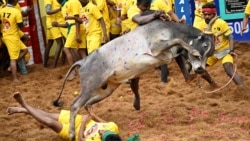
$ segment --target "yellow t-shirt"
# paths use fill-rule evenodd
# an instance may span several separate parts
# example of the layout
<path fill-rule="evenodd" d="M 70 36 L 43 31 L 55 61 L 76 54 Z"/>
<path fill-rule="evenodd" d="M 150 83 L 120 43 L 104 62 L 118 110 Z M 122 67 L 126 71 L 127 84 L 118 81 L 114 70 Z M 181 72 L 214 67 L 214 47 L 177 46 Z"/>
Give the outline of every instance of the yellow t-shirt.
<path fill-rule="evenodd" d="M 106 0 L 95 0 L 97 4 L 97 6 L 100 11 L 102 15 L 106 26 L 106 30 L 109 31 L 110 27 L 110 22 L 109 13 L 107 5 Z"/>
<path fill-rule="evenodd" d="M 115 34 L 120 34 L 121 32 L 121 25 L 117 25 L 116 22 L 117 14 L 117 10 L 112 7 L 109 7 L 109 11 L 110 23 L 110 33 Z M 112 2 L 114 2 L 116 6 L 116 7 L 120 7 L 121 8 L 120 6 L 122 6 L 122 0 L 112 0 Z"/>
<path fill-rule="evenodd" d="M 21 23 L 23 22 L 21 12 L 15 8 L 7 5 L 8 6 L 6 6 L 0 10 L 1 29 L 1 31 L 3 35 L 3 37 L 7 37 L 16 38 L 14 37 L 20 38 L 19 34 L 19 30 L 20 30 L 17 24 L 17 23 Z"/>
<path fill-rule="evenodd" d="M 150 9 L 153 10 L 161 10 L 165 12 L 166 14 L 172 9 L 171 6 L 172 5 L 167 5 L 167 3 L 163 0 L 152 0 Z"/>
<path fill-rule="evenodd" d="M 90 1 L 86 6 L 81 8 L 81 18 L 85 19 L 83 21 L 83 25 L 84 25 L 86 29 L 86 33 L 89 35 L 91 35 L 92 33 L 96 34 L 94 33 L 101 33 L 102 31 L 101 25 L 100 24 L 99 19 L 102 18 L 102 15 L 99 10 L 97 6 L 95 5 Z"/>
<path fill-rule="evenodd" d="M 215 49 L 216 51 L 220 51 L 225 49 L 229 47 L 229 40 L 225 37 L 227 36 L 231 34 L 232 34 L 232 32 L 230 28 L 227 23 L 223 20 L 219 18 L 215 22 L 212 26 L 212 32 L 215 36 L 216 37 L 215 44 Z M 204 19 L 203 21 L 198 24 L 196 28 L 200 29 L 200 30 L 204 31 L 206 30 L 208 26 L 205 21 Z M 220 33 L 224 33 L 220 36 L 218 36 L 218 35 L 222 34 Z"/>
<path fill-rule="evenodd" d="M 121 11 L 121 15 L 126 15 L 129 8 L 137 5 L 135 4 L 137 3 L 136 0 L 123 0 Z"/>
<path fill-rule="evenodd" d="M 58 13 L 52 14 L 50 15 L 46 14 L 46 26 L 47 28 L 51 28 L 52 27 L 52 23 L 53 21 L 57 21 L 57 17 L 61 17 L 62 19 L 62 15 L 61 12 L 56 12 Z M 61 6 L 57 1 L 58 0 L 44 0 L 45 10 L 46 12 L 46 6 L 49 5 L 51 6 L 51 10 L 59 9 Z"/>
<path fill-rule="evenodd" d="M 20 5 L 19 4 L 18 2 L 15 7 L 17 9 L 21 12 L 22 10 Z M 3 3 L 6 4 L 6 0 L 3 0 Z"/>
<path fill-rule="evenodd" d="M 104 123 L 96 122 L 93 120 L 89 120 L 86 124 L 85 133 L 84 131 L 85 140 L 88 141 L 102 141 L 101 138 L 100 133 L 99 135 L 98 131 L 103 130 L 108 130 L 115 133 L 116 134 L 120 133 L 119 132 L 118 127 L 114 122 L 110 122 Z"/>
<path fill-rule="evenodd" d="M 61 11 L 63 18 L 65 18 L 67 14 L 67 10 L 68 6 L 66 5 L 68 5 L 68 1 L 67 0 L 63 6 L 62 5 Z"/>
<path fill-rule="evenodd" d="M 81 5 L 80 1 L 78 0 L 68 0 L 68 2 L 66 6 L 66 10 L 67 10 L 66 14 L 69 16 L 74 17 L 74 15 L 79 15 L 80 17 L 80 11 L 82 6 Z M 72 20 L 68 20 L 66 21 L 70 24 L 75 24 L 75 20 L 74 19 Z"/>
<path fill-rule="evenodd" d="M 141 10 L 136 6 L 132 6 L 134 7 L 130 7 L 127 12 L 128 20 L 130 21 L 128 29 L 129 27 L 130 30 L 134 30 L 138 25 L 138 24 L 132 21 L 132 18 L 136 15 L 141 14 Z"/>
<path fill-rule="evenodd" d="M 245 14 L 246 14 L 250 15 L 250 0 L 249 0 L 245 9 Z"/>

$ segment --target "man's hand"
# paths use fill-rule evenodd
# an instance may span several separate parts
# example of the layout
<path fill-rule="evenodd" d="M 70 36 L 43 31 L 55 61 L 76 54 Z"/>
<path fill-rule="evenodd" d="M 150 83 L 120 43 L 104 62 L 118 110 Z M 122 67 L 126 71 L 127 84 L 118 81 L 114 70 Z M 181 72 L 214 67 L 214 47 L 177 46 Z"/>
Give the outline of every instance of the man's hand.
<path fill-rule="evenodd" d="M 76 40 L 78 43 L 81 43 L 82 41 L 80 37 L 77 37 Z"/>
<path fill-rule="evenodd" d="M 155 10 L 154 15 L 155 18 L 161 18 L 159 17 L 163 14 L 165 14 L 165 12 L 161 10 Z"/>
<path fill-rule="evenodd" d="M 161 14 L 159 17 L 162 21 L 170 21 L 169 17 L 165 14 Z"/>
<path fill-rule="evenodd" d="M 181 19 L 177 22 L 180 23 L 185 23 L 187 21 L 185 19 Z"/>
<path fill-rule="evenodd" d="M 243 26 L 241 30 L 240 36 L 241 35 L 242 36 L 245 30 L 246 31 L 248 29 L 246 25 L 245 27 Z"/>
<path fill-rule="evenodd" d="M 53 27 L 58 27 L 58 22 L 57 21 L 53 21 L 52 24 Z"/>

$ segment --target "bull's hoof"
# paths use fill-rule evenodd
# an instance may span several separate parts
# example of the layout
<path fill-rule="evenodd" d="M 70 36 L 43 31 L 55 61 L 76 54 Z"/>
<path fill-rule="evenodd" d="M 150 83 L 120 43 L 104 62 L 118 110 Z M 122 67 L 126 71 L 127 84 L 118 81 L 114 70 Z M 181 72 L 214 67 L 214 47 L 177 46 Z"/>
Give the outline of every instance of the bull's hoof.
<path fill-rule="evenodd" d="M 58 107 L 62 107 L 64 103 L 62 102 L 57 101 L 59 100 L 54 100 L 53 103 L 54 106 Z"/>
<path fill-rule="evenodd" d="M 134 105 L 132 106 L 136 109 L 134 110 L 140 110 L 140 102 L 138 101 L 134 101 Z"/>
<path fill-rule="evenodd" d="M 198 75 L 192 74 L 191 74 L 185 78 L 186 83 L 190 83 L 191 82 L 198 77 L 196 76 Z"/>

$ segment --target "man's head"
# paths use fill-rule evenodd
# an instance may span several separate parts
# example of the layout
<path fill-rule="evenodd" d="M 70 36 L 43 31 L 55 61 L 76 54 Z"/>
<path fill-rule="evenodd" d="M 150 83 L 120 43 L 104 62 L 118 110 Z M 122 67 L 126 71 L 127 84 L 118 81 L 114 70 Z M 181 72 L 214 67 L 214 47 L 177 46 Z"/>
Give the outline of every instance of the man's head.
<path fill-rule="evenodd" d="M 202 12 L 204 16 L 205 21 L 208 25 L 211 20 L 212 19 L 216 16 L 216 6 L 212 3 L 208 3 L 202 6 Z"/>
<path fill-rule="evenodd" d="M 114 132 L 107 130 L 103 132 L 102 135 L 102 141 L 122 141 L 120 136 L 119 135 L 114 133 Z"/>
<path fill-rule="evenodd" d="M 79 0 L 82 5 L 82 6 L 86 6 L 88 4 L 89 0 Z"/>
<path fill-rule="evenodd" d="M 15 6 L 18 2 L 18 0 L 6 0 L 7 3 L 12 5 Z"/>
<path fill-rule="evenodd" d="M 150 9 L 151 4 L 151 0 L 137 0 L 137 6 L 141 11 L 145 11 Z"/>

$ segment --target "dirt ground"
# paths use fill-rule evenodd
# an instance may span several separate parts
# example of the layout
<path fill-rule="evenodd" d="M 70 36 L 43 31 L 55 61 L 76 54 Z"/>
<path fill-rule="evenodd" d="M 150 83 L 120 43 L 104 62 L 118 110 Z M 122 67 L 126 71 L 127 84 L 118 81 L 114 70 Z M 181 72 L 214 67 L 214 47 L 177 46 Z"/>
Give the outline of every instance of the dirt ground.
<path fill-rule="evenodd" d="M 138 132 L 142 141 L 237 141 L 250 141 L 250 101 L 242 89 L 231 82 L 224 88 L 213 93 L 208 83 L 203 80 L 197 80 L 187 84 L 184 80 L 182 75 L 174 60 L 169 66 L 170 74 L 168 84 L 160 84 L 160 72 L 153 69 L 141 75 L 140 83 L 141 105 L 141 111 L 136 111 L 133 107 L 133 95 L 128 84 L 123 84 L 109 97 L 93 106 L 95 111 L 99 116 L 108 121 L 115 121 L 119 126 L 120 134 L 124 140 L 132 134 Z M 52 102 L 57 96 L 61 88 L 63 79 L 68 69 L 68 65 L 59 65 L 56 69 L 48 68 L 43 68 L 42 64 L 38 64 L 27 67 L 30 73 L 26 76 L 18 75 L 21 82 L 20 84 L 12 84 L 12 75 L 7 72 L 5 76 L 0 78 L 0 103 L 1 107 L 0 112 L 0 141 L 62 141 L 53 131 L 37 122 L 30 116 L 23 114 L 18 114 L 10 116 L 6 114 L 6 108 L 10 106 L 19 106 L 13 98 L 13 93 L 19 91 L 27 102 L 33 106 L 49 112 L 59 112 L 61 108 L 53 107 Z M 238 74 L 242 77 L 246 85 L 250 87 L 250 44 L 242 42 L 235 44 L 235 51 L 238 55 L 235 62 Z M 79 91 L 79 78 L 67 82 L 61 99 L 64 103 L 63 109 L 69 109 L 70 104 L 77 96 L 73 94 Z M 224 73 L 222 66 L 219 62 L 212 68 L 207 68 L 208 71 L 221 88 L 231 79 Z M 81 113 L 87 113 L 82 107 Z"/>

